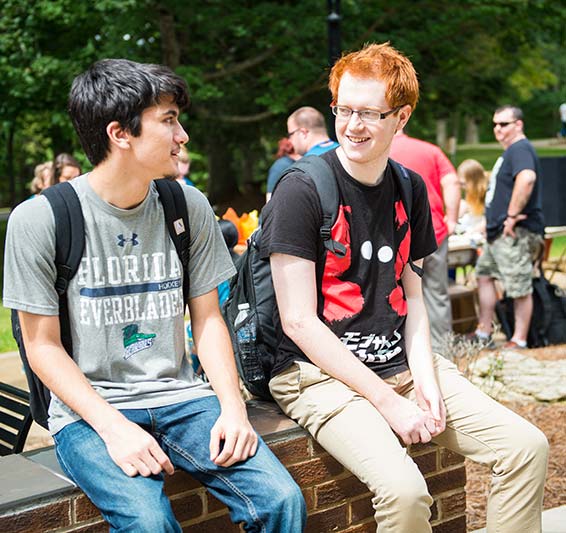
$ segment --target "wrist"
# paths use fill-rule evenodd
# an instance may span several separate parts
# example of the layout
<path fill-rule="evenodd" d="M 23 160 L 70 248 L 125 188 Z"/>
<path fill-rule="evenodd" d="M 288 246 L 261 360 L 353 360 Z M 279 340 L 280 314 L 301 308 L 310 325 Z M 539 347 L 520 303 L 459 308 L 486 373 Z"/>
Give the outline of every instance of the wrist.
<path fill-rule="evenodd" d="M 509 213 L 507 213 L 507 217 L 505 218 L 514 219 L 512 220 L 516 219 L 519 215 L 520 214 L 513 215 Z"/>

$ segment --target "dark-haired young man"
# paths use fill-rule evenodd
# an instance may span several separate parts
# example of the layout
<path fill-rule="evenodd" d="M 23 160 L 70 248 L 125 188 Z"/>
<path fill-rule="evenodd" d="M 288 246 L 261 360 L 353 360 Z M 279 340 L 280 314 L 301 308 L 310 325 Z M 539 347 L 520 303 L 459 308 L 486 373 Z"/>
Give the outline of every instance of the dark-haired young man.
<path fill-rule="evenodd" d="M 418 174 L 408 171 L 412 187 L 412 208 L 407 212 L 401 197 L 400 182 L 388 157 L 394 133 L 405 126 L 419 97 L 416 72 L 408 59 L 388 45 L 371 45 L 341 58 L 332 68 L 330 79 L 339 148 L 321 156 L 333 169 L 339 191 L 339 213 L 331 234 L 338 252 L 326 251 L 320 235 L 322 212 L 313 181 L 301 173 L 285 175 L 263 213 L 262 256 L 270 260 L 280 319 L 276 324 L 279 342 L 269 389 L 285 413 L 307 429 L 321 445 L 371 489 L 378 533 L 428 533 L 431 499 L 423 476 L 397 437 L 407 444 L 432 441 L 490 466 L 494 477 L 487 512 L 487 531 L 539 533 L 548 444 L 539 430 L 477 389 L 447 360 L 431 351 L 427 316 L 422 294 L 419 270 L 423 258 L 435 250 L 436 244 L 425 186 Z"/>
<path fill-rule="evenodd" d="M 240 394 L 229 337 L 218 307 L 217 286 L 235 272 L 213 213 L 205 197 L 194 188 L 183 188 L 190 217 L 190 309 L 194 336 L 200 359 L 213 388 L 195 377 L 184 354 L 182 268 L 167 229 L 153 179 L 177 173 L 178 153 L 189 138 L 179 122 L 179 112 L 189 103 L 185 82 L 165 67 L 120 60 L 101 60 L 73 81 L 68 108 L 83 147 L 95 169 L 71 182 L 80 199 L 85 219 L 86 248 L 77 275 L 71 280 L 68 296 L 74 358 L 69 358 L 60 341 L 59 305 L 54 286 L 54 219 L 47 200 L 41 196 L 18 207 L 10 217 L 6 248 L 4 305 L 18 310 L 31 367 L 53 393 L 49 422 L 61 466 L 101 511 L 113 531 L 181 531 L 163 489 L 164 473 L 172 474 L 175 467 L 188 471 L 229 507 L 233 522 L 244 522 L 246 531 L 295 532 L 304 528 L 305 506 L 299 488 L 251 427 Z"/>

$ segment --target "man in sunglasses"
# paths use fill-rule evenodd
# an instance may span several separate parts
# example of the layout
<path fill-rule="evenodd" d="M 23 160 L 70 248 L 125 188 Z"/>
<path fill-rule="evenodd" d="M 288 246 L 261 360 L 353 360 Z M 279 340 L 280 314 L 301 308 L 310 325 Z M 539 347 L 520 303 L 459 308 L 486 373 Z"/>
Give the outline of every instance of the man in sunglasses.
<path fill-rule="evenodd" d="M 412 189 L 412 208 L 407 212 L 401 197 L 402 172 L 388 158 L 393 136 L 406 125 L 418 100 L 418 80 L 411 61 L 387 44 L 371 44 L 340 59 L 331 70 L 329 84 L 339 148 L 319 156 L 330 165 L 339 188 L 339 213 L 330 233 L 333 251 L 326 251 L 320 235 L 322 212 L 314 184 L 308 175 L 297 172 L 284 176 L 263 212 L 262 257 L 270 260 L 278 311 L 275 322 L 278 342 L 269 390 L 284 412 L 312 434 L 318 443 L 370 488 L 378 533 L 429 533 L 432 500 L 423 475 L 403 445 L 432 441 L 491 467 L 494 479 L 488 505 L 488 530 L 503 533 L 540 533 L 542 500 L 548 447 L 545 436 L 531 424 L 485 395 L 459 373 L 454 364 L 431 350 L 427 315 L 422 295 L 421 278 L 423 258 L 437 249 L 425 183 L 414 171 L 406 170 Z"/>
<path fill-rule="evenodd" d="M 542 209 L 541 171 L 539 160 L 535 150 L 524 134 L 523 112 L 518 107 L 507 105 L 497 109 L 493 116 L 494 135 L 505 151 L 497 160 L 491 174 L 486 200 L 486 219 L 487 241 L 476 266 L 480 307 L 479 325 L 476 331 L 477 338 L 487 343 L 491 341 L 492 323 L 497 296 L 494 279 L 500 279 L 508 296 L 514 299 L 515 324 L 512 339 L 506 343 L 506 348 L 521 349 L 527 347 L 527 336 L 533 309 L 532 288 L 533 261 L 543 245 L 544 223 Z"/>

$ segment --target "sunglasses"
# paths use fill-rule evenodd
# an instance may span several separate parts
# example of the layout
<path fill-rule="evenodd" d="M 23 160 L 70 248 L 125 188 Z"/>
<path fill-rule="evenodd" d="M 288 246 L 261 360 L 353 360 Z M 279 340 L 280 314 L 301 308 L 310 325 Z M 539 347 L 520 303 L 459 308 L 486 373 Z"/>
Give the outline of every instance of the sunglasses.
<path fill-rule="evenodd" d="M 503 128 L 517 121 L 518 120 L 512 120 L 514 121 L 506 122 L 493 122 L 493 126 L 494 128 L 498 126 L 502 128 Z"/>

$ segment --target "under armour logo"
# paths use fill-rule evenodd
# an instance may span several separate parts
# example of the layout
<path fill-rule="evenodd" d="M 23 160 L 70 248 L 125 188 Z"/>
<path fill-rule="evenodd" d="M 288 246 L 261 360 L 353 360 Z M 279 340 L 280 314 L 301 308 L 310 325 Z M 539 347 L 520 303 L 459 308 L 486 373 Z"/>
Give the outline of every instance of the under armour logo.
<path fill-rule="evenodd" d="M 122 247 L 124 247 L 126 243 L 130 242 L 133 246 L 139 245 L 139 241 L 137 239 L 138 235 L 134 233 L 133 233 L 131 238 L 125 238 L 123 234 L 119 234 L 117 237 L 117 244 Z"/>

